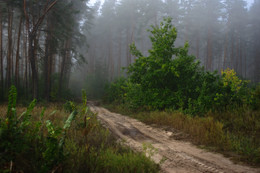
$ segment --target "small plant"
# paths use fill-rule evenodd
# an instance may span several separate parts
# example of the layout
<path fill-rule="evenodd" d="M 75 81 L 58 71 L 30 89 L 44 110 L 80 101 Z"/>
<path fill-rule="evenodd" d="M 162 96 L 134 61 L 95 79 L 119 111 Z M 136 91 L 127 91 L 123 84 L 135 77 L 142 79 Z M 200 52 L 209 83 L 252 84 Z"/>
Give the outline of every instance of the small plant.
<path fill-rule="evenodd" d="M 143 150 L 146 155 L 148 158 L 152 158 L 154 155 L 155 154 L 158 152 L 158 149 L 154 148 L 151 143 L 143 143 Z"/>
<path fill-rule="evenodd" d="M 70 101 L 66 101 L 66 102 L 63 106 L 64 110 L 69 113 L 74 112 L 72 111 L 76 110 L 76 106 L 74 102 Z"/>
<path fill-rule="evenodd" d="M 45 125 L 43 122 L 44 113 L 46 109 L 43 109 L 40 115 L 40 121 L 32 122 L 31 116 L 32 117 L 31 113 L 36 105 L 36 100 L 33 100 L 28 107 L 26 111 L 22 113 L 18 116 L 16 113 L 16 96 L 17 98 L 16 88 L 12 86 L 9 92 L 9 97 L 8 110 L 6 116 L 0 120 L 0 153 L 1 157 L 0 162 L 0 169 L 5 168 L 5 165 L 9 164 L 14 165 L 17 170 L 21 169 L 25 171 L 36 172 L 32 167 L 29 168 L 21 161 L 24 160 L 34 164 L 38 172 L 47 172 L 51 170 L 58 165 L 65 159 L 63 151 L 64 142 L 67 136 L 66 134 L 72 123 L 76 115 L 76 111 L 73 111 L 66 121 L 63 128 L 54 125 L 50 120 L 46 120 Z M 43 134 L 44 128 L 46 128 L 47 134 Z"/>

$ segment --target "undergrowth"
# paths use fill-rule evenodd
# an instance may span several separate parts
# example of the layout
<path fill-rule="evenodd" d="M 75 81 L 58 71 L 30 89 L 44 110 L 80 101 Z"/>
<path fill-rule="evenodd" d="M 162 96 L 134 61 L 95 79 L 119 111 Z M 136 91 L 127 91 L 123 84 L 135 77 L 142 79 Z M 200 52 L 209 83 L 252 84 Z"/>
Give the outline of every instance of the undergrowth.
<path fill-rule="evenodd" d="M 205 70 L 196 59 L 196 58 L 188 53 L 189 44 L 187 43 L 180 47 L 176 47 L 174 43 L 177 37 L 177 33 L 176 29 L 172 24 L 172 19 L 168 18 L 163 20 L 160 24 L 152 27 L 150 31 L 150 36 L 152 47 L 148 51 L 150 55 L 144 56 L 133 43 L 130 47 L 131 54 L 138 58 L 126 70 L 128 76 L 114 81 L 107 87 L 106 94 L 103 99 L 105 103 L 116 105 L 117 110 L 131 115 L 145 122 L 163 125 L 168 125 L 176 129 L 179 129 L 189 134 L 196 143 L 212 147 L 220 151 L 235 153 L 237 159 L 247 161 L 253 165 L 260 164 L 260 84 L 250 84 L 250 81 L 240 79 L 235 70 L 227 68 L 221 71 L 221 75 L 216 72 L 210 72 Z"/>
<path fill-rule="evenodd" d="M 86 93 L 83 91 L 82 104 L 76 104 L 72 102 L 68 102 L 63 106 L 53 104 L 46 107 L 36 106 L 36 100 L 32 101 L 30 105 L 26 108 L 20 106 L 16 106 L 16 99 L 17 95 L 16 88 L 12 86 L 9 93 L 9 101 L 8 105 L 0 105 L 0 172 L 82 172 L 158 172 L 159 167 L 148 158 L 146 158 L 144 153 L 136 153 L 118 144 L 113 136 L 107 130 L 102 127 L 96 117 L 96 115 L 89 111 L 87 104 Z"/>
<path fill-rule="evenodd" d="M 115 112 L 118 112 L 130 116 L 148 124 L 153 124 L 161 126 L 166 126 L 174 129 L 183 132 L 188 135 L 188 140 L 190 140 L 197 145 L 201 145 L 211 150 L 217 151 L 222 153 L 232 158 L 236 161 L 246 162 L 251 165 L 256 166 L 260 166 L 260 119 L 259 117 L 260 113 L 259 111 L 251 112 L 247 112 L 243 118 L 241 112 L 239 117 L 238 114 L 230 112 L 223 113 L 222 116 L 226 117 L 225 121 L 218 119 L 221 116 L 217 113 L 210 112 L 203 117 L 193 116 L 188 115 L 183 113 L 179 111 L 170 111 L 132 112 L 126 107 L 122 105 L 106 105 L 107 108 Z"/>

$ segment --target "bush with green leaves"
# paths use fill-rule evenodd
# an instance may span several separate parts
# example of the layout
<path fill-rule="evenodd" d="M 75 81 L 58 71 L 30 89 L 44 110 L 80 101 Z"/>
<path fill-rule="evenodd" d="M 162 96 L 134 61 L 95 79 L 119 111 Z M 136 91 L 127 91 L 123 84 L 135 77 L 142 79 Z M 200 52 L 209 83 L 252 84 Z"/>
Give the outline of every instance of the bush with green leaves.
<path fill-rule="evenodd" d="M 17 115 L 16 110 L 16 103 L 17 95 L 16 88 L 12 85 L 9 94 L 8 110 L 6 116 L 0 119 L 0 163 L 0 169 L 5 168 L 5 165 L 11 162 L 15 164 L 19 171 L 19 167 L 23 167 L 23 171 L 30 172 L 47 172 L 51 170 L 60 163 L 64 160 L 65 156 L 63 152 L 64 143 L 66 136 L 66 131 L 69 129 L 72 122 L 76 115 L 76 111 L 73 111 L 65 122 L 64 126 L 60 127 L 56 126 L 49 120 L 44 123 L 42 119 L 44 115 L 45 109 L 42 110 L 40 121 L 32 122 L 32 117 L 31 113 L 34 108 L 36 104 L 36 100 L 33 100 L 28 107 L 27 110 L 20 115 Z M 44 129 L 46 129 L 47 133 L 45 136 L 43 133 Z M 31 165 L 26 165 L 25 163 L 29 164 Z"/>
<path fill-rule="evenodd" d="M 238 78 L 234 70 L 228 69 L 222 72 L 222 75 L 218 75 L 217 72 L 207 72 L 200 66 L 200 62 L 196 60 L 194 56 L 188 54 L 188 42 L 182 47 L 175 47 L 174 43 L 178 33 L 171 23 L 171 18 L 167 18 L 158 26 L 152 26 L 150 39 L 152 43 L 152 47 L 149 51 L 149 56 L 145 57 L 136 47 L 134 43 L 130 46 L 132 55 L 137 57 L 136 61 L 127 68 L 128 75 L 128 79 L 120 79 L 110 85 L 107 90 L 107 96 L 106 98 L 108 102 L 115 102 L 121 104 L 123 103 L 132 110 L 143 110 L 143 108 L 151 110 L 161 110 L 168 109 L 181 110 L 189 114 L 202 116 L 209 111 L 223 111 L 231 109 L 235 109 L 238 107 L 252 105 L 251 107 L 257 107 L 257 100 L 255 96 L 258 92 L 253 92 L 248 86 L 248 82 Z"/>
<path fill-rule="evenodd" d="M 102 128 L 95 114 L 89 111 L 87 104 L 86 90 L 82 90 L 82 104 L 78 105 L 68 101 L 64 106 L 66 112 L 61 110 L 57 111 L 50 107 L 41 109 L 39 106 L 35 108 L 36 100 L 34 100 L 22 114 L 17 114 L 24 109 L 20 107 L 16 108 L 16 101 L 17 93 L 16 88 L 12 86 L 9 93 L 9 102 L 6 114 L 0 114 L 0 172 L 37 172 L 41 173 L 50 172 L 112 172 L 158 172 L 159 167 L 142 153 L 135 153 L 129 150 L 124 150 L 120 144 L 119 145 L 107 129 Z M 6 106 L 0 105 L 1 108 Z"/>
<path fill-rule="evenodd" d="M 115 81 L 106 86 L 106 93 L 104 97 L 104 99 L 105 101 L 110 103 L 111 102 L 123 103 L 124 98 L 125 96 L 127 85 L 127 79 L 126 79 L 122 77 L 120 78 L 119 78 Z"/>
<path fill-rule="evenodd" d="M 149 50 L 150 56 L 144 57 L 137 49 L 133 43 L 131 46 L 131 53 L 138 58 L 135 63 L 129 66 L 128 71 L 130 80 L 139 91 L 135 93 L 139 94 L 128 98 L 134 103 L 135 98 L 139 95 L 140 91 L 143 97 L 142 101 L 135 105 L 143 106 L 146 105 L 154 109 L 163 109 L 167 108 L 178 109 L 188 109 L 189 101 L 195 99 L 199 96 L 204 74 L 203 68 L 201 68 L 199 62 L 195 61 L 195 57 L 188 54 L 188 42 L 182 47 L 175 47 L 174 43 L 178 33 L 171 23 L 171 19 L 167 18 L 158 26 L 152 26 L 151 34 L 150 38 L 152 43 L 152 49 Z"/>

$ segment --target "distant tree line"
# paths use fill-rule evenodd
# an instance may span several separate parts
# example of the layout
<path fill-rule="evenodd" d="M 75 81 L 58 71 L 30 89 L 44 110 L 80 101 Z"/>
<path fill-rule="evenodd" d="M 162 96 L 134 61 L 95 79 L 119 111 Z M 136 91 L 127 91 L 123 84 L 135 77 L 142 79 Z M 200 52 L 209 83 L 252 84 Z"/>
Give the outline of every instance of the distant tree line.
<path fill-rule="evenodd" d="M 245 0 L 211 0 L 209 1 L 201 0 L 110 0 L 106 0 L 101 6 L 100 2 L 96 3 L 93 8 L 95 12 L 94 14 L 93 26 L 88 35 L 89 47 L 88 52 L 86 52 L 88 64 L 86 70 L 88 74 L 95 73 L 99 70 L 100 62 L 107 70 L 107 79 L 112 80 L 122 74 L 121 68 L 129 66 L 137 58 L 130 54 L 130 45 L 133 41 L 145 56 L 149 53 L 144 51 L 151 47 L 149 36 L 146 31 L 153 24 L 157 25 L 161 21 L 163 17 L 171 17 L 173 25 L 177 28 L 178 34 L 176 45 L 183 45 L 186 40 L 190 45 L 189 52 L 197 57 L 202 63 L 206 70 L 212 71 L 217 70 L 219 72 L 228 68 L 234 69 L 238 75 L 254 82 L 260 82 L 260 21 L 260 0 L 255 0 L 250 8 Z"/>
<path fill-rule="evenodd" d="M 27 99 L 38 98 L 49 100 L 64 96 L 65 92 L 68 88 L 69 81 L 72 65 L 84 60 L 79 54 L 77 50 L 80 45 L 84 45 L 85 37 L 82 33 L 82 25 L 90 19 L 91 10 L 87 5 L 88 0 L 75 1 L 67 0 L 60 1 L 56 0 L 1 0 L 0 3 L 0 93 L 0 99 L 3 100 L 7 97 L 7 92 L 10 86 L 14 84 L 17 88 L 20 96 Z"/>

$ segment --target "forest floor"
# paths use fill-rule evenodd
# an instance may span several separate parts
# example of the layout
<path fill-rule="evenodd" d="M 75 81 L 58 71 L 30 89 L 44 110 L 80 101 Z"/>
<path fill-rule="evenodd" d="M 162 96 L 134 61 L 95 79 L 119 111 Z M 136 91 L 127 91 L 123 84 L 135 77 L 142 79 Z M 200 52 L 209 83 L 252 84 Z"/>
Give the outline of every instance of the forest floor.
<path fill-rule="evenodd" d="M 95 106 L 90 103 L 90 107 L 92 112 L 97 113 L 97 116 L 101 123 L 120 139 L 121 142 L 130 147 L 134 150 L 146 152 L 146 155 L 161 166 L 162 172 L 178 173 L 191 172 L 195 173 L 198 172 L 214 172 L 221 173 L 219 172 L 234 173 L 255 173 L 260 172 L 260 168 L 252 168 L 245 165 L 241 165 L 233 163 L 229 158 L 225 158 L 222 154 L 213 153 L 203 149 L 201 149 L 188 142 L 184 140 L 179 140 L 180 132 L 172 130 L 165 130 L 165 129 L 147 125 L 135 119 L 115 113 L 113 113 L 104 108 Z"/>

